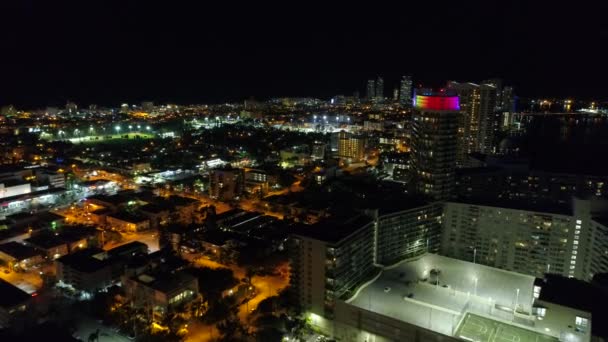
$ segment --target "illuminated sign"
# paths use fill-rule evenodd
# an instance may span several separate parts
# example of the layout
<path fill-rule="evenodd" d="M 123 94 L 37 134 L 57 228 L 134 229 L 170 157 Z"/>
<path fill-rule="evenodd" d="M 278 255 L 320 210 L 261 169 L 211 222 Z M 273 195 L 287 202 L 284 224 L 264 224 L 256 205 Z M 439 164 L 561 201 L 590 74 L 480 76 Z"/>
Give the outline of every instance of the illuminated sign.
<path fill-rule="evenodd" d="M 416 95 L 414 98 L 414 107 L 418 109 L 429 110 L 454 111 L 460 110 L 459 101 L 458 96 L 436 96 Z"/>

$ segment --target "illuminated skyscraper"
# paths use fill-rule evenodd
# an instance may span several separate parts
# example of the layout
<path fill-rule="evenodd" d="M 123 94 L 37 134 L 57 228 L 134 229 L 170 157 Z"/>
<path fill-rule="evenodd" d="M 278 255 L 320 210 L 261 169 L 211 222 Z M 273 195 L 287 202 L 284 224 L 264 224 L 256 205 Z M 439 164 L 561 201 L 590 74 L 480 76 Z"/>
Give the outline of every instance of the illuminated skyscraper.
<path fill-rule="evenodd" d="M 400 87 L 400 102 L 403 106 L 407 107 L 411 107 L 412 105 L 412 80 L 411 76 L 403 76 L 401 80 Z"/>
<path fill-rule="evenodd" d="M 457 162 L 458 166 L 466 166 L 467 155 L 474 152 L 491 153 L 493 149 L 493 145 L 495 132 L 498 127 L 500 115 L 496 110 L 496 87 L 491 84 L 484 84 L 449 82 L 447 86 L 458 94 L 460 101 L 460 108 L 461 112 L 459 117 L 458 134 Z"/>
<path fill-rule="evenodd" d="M 500 121 L 500 112 L 496 110 L 497 89 L 494 85 L 486 84 L 482 84 L 480 87 L 480 112 L 479 147 L 479 151 L 483 153 L 494 153 L 495 140 L 496 134 L 498 130 Z"/>
<path fill-rule="evenodd" d="M 470 153 L 479 151 L 480 106 L 480 92 L 479 85 L 472 83 L 467 83 L 449 82 L 448 87 L 456 92 L 459 96 L 460 112 L 458 119 L 457 146 L 457 166 L 462 166 L 466 163 L 467 155 Z"/>
<path fill-rule="evenodd" d="M 376 84 L 375 80 L 368 80 L 367 83 L 367 94 L 366 92 L 367 97 L 367 101 L 370 102 L 374 100 L 376 95 Z"/>
<path fill-rule="evenodd" d="M 393 91 L 393 101 L 396 102 L 399 100 L 399 88 L 395 87 Z"/>
<path fill-rule="evenodd" d="M 383 102 L 384 100 L 384 82 L 382 77 L 377 77 L 376 84 L 376 90 L 375 97 L 377 102 Z"/>
<path fill-rule="evenodd" d="M 425 89 L 420 89 L 414 97 L 414 113 L 412 127 L 412 163 L 415 185 L 417 192 L 427 195 L 436 200 L 442 200 L 449 199 L 453 194 L 456 160 L 456 148 L 459 110 L 459 99 L 454 91 L 435 92 Z"/>

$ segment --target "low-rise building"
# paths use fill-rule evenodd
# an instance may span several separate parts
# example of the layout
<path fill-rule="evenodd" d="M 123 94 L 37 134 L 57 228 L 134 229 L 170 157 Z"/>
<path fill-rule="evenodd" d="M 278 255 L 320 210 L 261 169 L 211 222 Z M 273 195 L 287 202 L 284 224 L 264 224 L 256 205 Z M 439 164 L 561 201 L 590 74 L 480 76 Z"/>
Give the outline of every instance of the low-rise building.
<path fill-rule="evenodd" d="M 27 311 L 31 299 L 30 295 L 17 287 L 2 279 L 0 279 L 0 328 L 7 328 L 11 326 L 11 324 Z"/>
<path fill-rule="evenodd" d="M 137 275 L 133 277 L 123 277 L 122 281 L 128 301 L 135 307 L 151 310 L 156 318 L 164 317 L 169 312 L 176 307 L 182 304 L 190 302 L 197 298 L 199 294 L 198 279 L 187 273 L 182 271 L 178 271 L 173 273 L 145 273 Z"/>
<path fill-rule="evenodd" d="M 33 266 L 41 264 L 44 260 L 43 253 L 35 248 L 14 241 L 2 244 L 0 244 L 0 260 L 6 263 L 10 269 L 15 270 L 19 269 L 22 270 L 28 270 Z"/>
<path fill-rule="evenodd" d="M 107 221 L 107 225 L 111 228 L 119 231 L 130 232 L 135 232 L 142 231 L 150 229 L 150 220 L 142 215 L 134 214 L 124 211 L 108 215 L 106 219 Z"/>
<path fill-rule="evenodd" d="M 55 260 L 56 274 L 58 280 L 67 285 L 72 286 L 75 290 L 90 292 L 107 287 L 112 284 L 112 272 L 111 263 L 108 261 L 106 253 L 102 250 L 93 248 L 91 249 L 85 249 L 71 254 L 65 255 Z"/>

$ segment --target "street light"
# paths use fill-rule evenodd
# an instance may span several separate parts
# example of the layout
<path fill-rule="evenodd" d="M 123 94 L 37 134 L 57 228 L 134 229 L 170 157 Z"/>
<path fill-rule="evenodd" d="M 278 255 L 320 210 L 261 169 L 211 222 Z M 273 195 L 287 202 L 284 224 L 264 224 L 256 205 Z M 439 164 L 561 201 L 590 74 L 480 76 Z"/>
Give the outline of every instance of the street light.
<path fill-rule="evenodd" d="M 516 312 L 518 306 L 518 302 L 520 290 L 518 287 L 516 290 L 516 300 L 515 304 L 514 313 Z"/>
<path fill-rule="evenodd" d="M 120 132 L 121 128 L 121 127 L 117 125 L 115 128 L 115 130 L 118 132 L 116 133 Z"/>
<path fill-rule="evenodd" d="M 477 253 L 476 247 L 472 246 L 469 246 L 470 249 L 473 249 L 473 262 L 475 265 L 476 261 L 476 251 Z"/>
<path fill-rule="evenodd" d="M 478 278 L 476 277 L 473 278 L 474 282 L 474 295 L 477 296 L 477 292 Z"/>

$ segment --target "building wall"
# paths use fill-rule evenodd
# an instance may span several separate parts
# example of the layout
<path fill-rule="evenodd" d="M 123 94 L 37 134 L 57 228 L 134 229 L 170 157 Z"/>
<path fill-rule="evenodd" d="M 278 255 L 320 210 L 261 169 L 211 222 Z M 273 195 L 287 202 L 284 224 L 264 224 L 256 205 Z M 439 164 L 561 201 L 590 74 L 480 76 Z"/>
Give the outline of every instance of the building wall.
<path fill-rule="evenodd" d="M 108 266 L 94 272 L 81 272 L 73 268 L 58 261 L 55 261 L 57 279 L 67 284 L 72 285 L 75 289 L 90 292 L 103 288 L 110 285 L 112 281 L 112 274 L 110 266 Z"/>
<path fill-rule="evenodd" d="M 378 342 L 400 341 L 417 342 L 437 342 L 460 341 L 459 339 L 428 330 L 406 322 L 360 308 L 338 300 L 336 307 L 336 313 L 334 319 L 329 319 L 313 314 L 308 315 L 307 320 L 316 328 L 326 334 L 340 341 L 365 342 L 373 341 Z"/>
<path fill-rule="evenodd" d="M 416 109 L 414 113 L 412 136 L 412 164 L 416 179 L 416 189 L 418 193 L 424 194 L 436 200 L 442 200 L 449 199 L 453 193 L 456 163 L 458 112 L 435 112 Z"/>
<path fill-rule="evenodd" d="M 140 222 L 130 222 L 124 221 L 118 218 L 110 216 L 106 218 L 108 226 L 113 227 L 118 230 L 121 231 L 135 232 L 150 229 L 150 221 L 146 219 Z"/>
<path fill-rule="evenodd" d="M 326 274 L 325 285 L 327 290 L 325 294 L 325 316 L 330 318 L 333 313 L 336 302 L 339 298 L 351 297 L 359 286 L 366 281 L 374 277 L 379 271 L 375 263 L 375 221 L 360 228 L 346 238 L 336 244 L 328 245 L 324 262 Z"/>
<path fill-rule="evenodd" d="M 327 250 L 327 246 L 325 242 L 305 237 L 296 236 L 291 239 L 289 248 L 291 273 L 290 282 L 290 300 L 295 306 L 296 310 L 312 312 L 320 315 L 324 315 L 325 289 L 325 265 Z"/>
<path fill-rule="evenodd" d="M 574 215 L 560 214 L 451 202 L 447 202 L 445 207 L 441 251 L 443 255 L 469 261 L 473 261 L 482 264 L 538 277 L 542 277 L 546 272 L 584 279 L 588 278 L 584 275 L 584 261 L 588 259 L 590 249 L 589 220 L 583 213 L 575 211 Z"/>
<path fill-rule="evenodd" d="M 365 156 L 365 138 L 359 136 L 355 136 L 347 132 L 341 131 L 338 136 L 338 157 L 346 159 L 350 162 L 359 162 L 363 160 Z"/>
<path fill-rule="evenodd" d="M 31 185 L 28 183 L 24 184 L 20 184 L 12 186 L 5 186 L 5 184 L 4 183 L 0 183 L 0 198 L 4 198 L 9 197 L 16 196 L 29 193 L 31 192 Z"/>
<path fill-rule="evenodd" d="M 436 253 L 439 249 L 441 229 L 442 204 L 438 203 L 432 204 L 379 217 L 377 221 L 377 233 L 376 262 L 381 265 L 385 266 L 389 266 L 405 259 L 415 257 L 428 252 Z"/>
<path fill-rule="evenodd" d="M 210 175 L 209 196 L 212 198 L 226 201 L 228 200 L 232 200 L 241 195 L 243 191 L 243 187 L 244 179 L 243 170 L 238 169 L 228 170 L 221 170 L 217 169 L 212 171 Z"/>
<path fill-rule="evenodd" d="M 588 279 L 592 278 L 594 274 L 601 273 L 608 273 L 608 225 L 592 220 L 590 221 L 591 235 L 590 241 L 592 241 L 591 248 L 591 256 L 586 263 L 584 277 Z"/>

